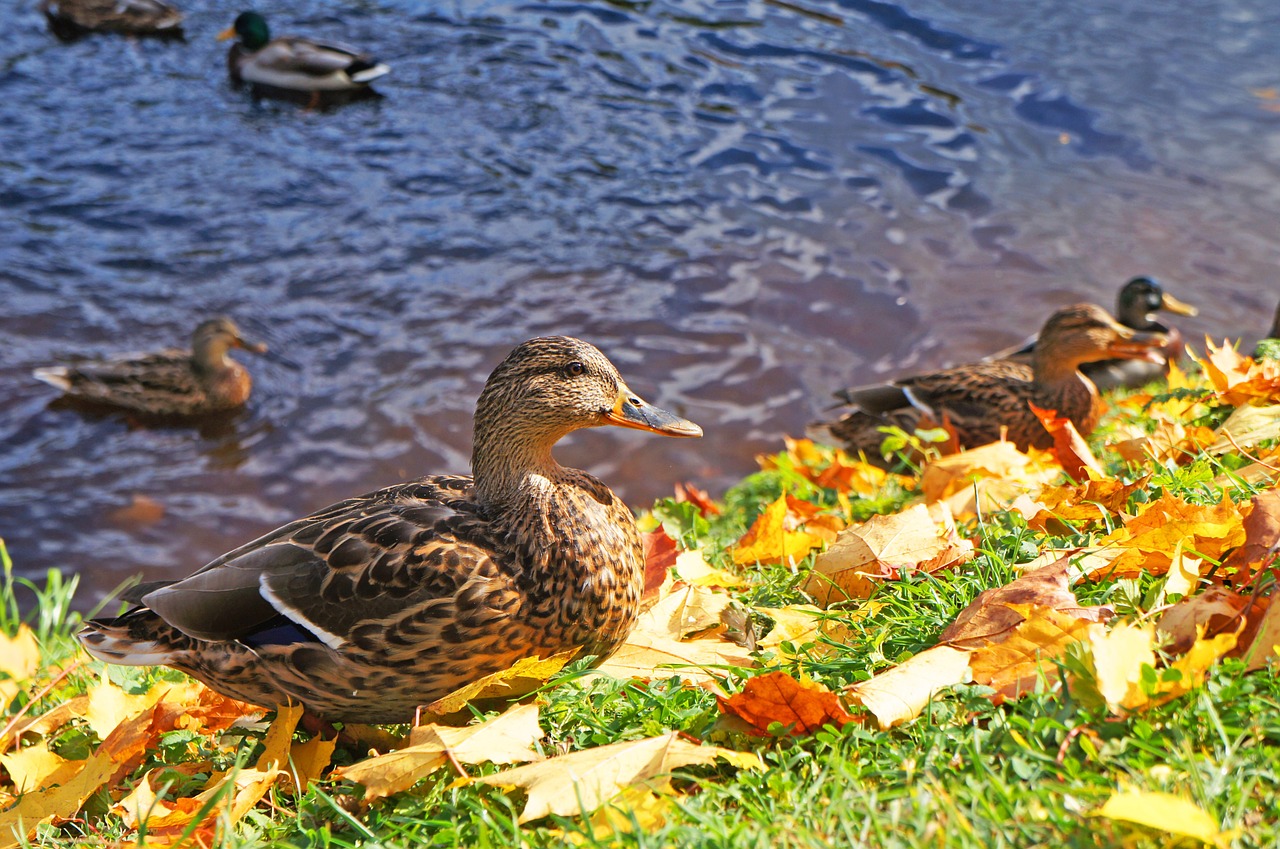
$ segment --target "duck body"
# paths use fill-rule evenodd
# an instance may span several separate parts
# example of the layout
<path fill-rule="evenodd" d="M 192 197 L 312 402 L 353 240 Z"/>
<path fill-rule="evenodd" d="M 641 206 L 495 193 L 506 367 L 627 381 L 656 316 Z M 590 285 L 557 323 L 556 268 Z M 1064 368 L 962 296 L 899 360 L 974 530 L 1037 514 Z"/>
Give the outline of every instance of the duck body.
<path fill-rule="evenodd" d="M 266 347 L 245 341 L 230 318 L 219 317 L 200 324 L 194 333 L 191 351 L 169 349 L 153 353 L 125 354 L 71 365 L 36 369 L 33 376 L 56 387 L 75 400 L 114 407 L 145 415 L 186 417 L 203 415 L 238 408 L 246 402 L 251 392 L 252 381 L 247 369 L 226 354 L 233 346 L 261 354 Z"/>
<path fill-rule="evenodd" d="M 126 34 L 171 37 L 181 37 L 183 16 L 178 9 L 160 0 L 43 0 L 41 7 L 54 33 L 63 39 L 72 39 L 90 32 L 113 32 Z"/>
<path fill-rule="evenodd" d="M 1086 363 L 1081 366 L 1081 372 L 1090 378 L 1100 391 L 1121 387 L 1136 388 L 1167 377 L 1170 363 L 1177 362 L 1185 352 L 1185 343 L 1182 334 L 1175 328 L 1159 321 L 1155 315 L 1161 311 L 1188 316 L 1195 316 L 1199 310 L 1168 293 L 1160 282 L 1152 277 L 1132 277 L 1118 293 L 1116 317 L 1123 326 L 1145 332 L 1162 334 L 1166 340 L 1160 349 L 1160 362 L 1118 358 Z M 1030 364 L 1037 340 L 1033 338 L 1019 348 L 994 355 L 991 359 L 1009 359 Z"/>
<path fill-rule="evenodd" d="M 350 92 L 368 88 L 370 83 L 389 72 L 389 67 L 366 54 L 347 46 L 288 36 L 271 39 L 264 17 L 253 12 L 245 12 L 238 16 L 233 26 L 221 34 L 220 38 L 239 38 L 228 51 L 228 71 L 232 80 L 283 92 L 310 93 Z"/>
<path fill-rule="evenodd" d="M 1086 435 L 1096 427 L 1103 409 L 1095 384 L 1078 369 L 1083 363 L 1114 356 L 1156 358 L 1164 337 L 1124 328 L 1098 306 L 1082 304 L 1058 310 L 1045 325 L 1030 364 L 1005 359 L 974 363 L 878 385 L 844 390 L 835 396 L 852 408 L 837 420 L 814 424 L 809 430 L 814 439 L 842 445 L 875 460 L 885 436 L 879 428 L 896 426 L 909 433 L 922 426 L 950 425 L 961 447 L 974 447 L 1000 439 L 1002 432 L 1021 449 L 1050 447 L 1053 441 L 1030 406 L 1054 410 Z"/>
<path fill-rule="evenodd" d="M 401 723 L 412 718 L 415 709 L 522 658 L 571 650 L 603 660 L 622 644 L 635 621 L 643 579 L 643 554 L 632 513 L 604 484 L 587 473 L 561 467 L 549 456 L 552 443 L 570 429 L 612 423 L 683 437 L 700 435 L 698 427 L 638 401 L 599 351 L 578 340 L 549 336 L 518 347 L 490 378 L 477 410 L 474 476 L 433 475 L 340 502 L 239 547 L 181 581 L 143 586 L 139 606 L 118 618 L 90 621 L 79 637 L 90 653 L 109 662 L 137 665 L 164 664 L 185 671 L 223 693 L 264 706 L 296 701 L 328 720 Z M 577 388 L 587 401 L 571 414 L 558 407 L 580 378 Z"/>

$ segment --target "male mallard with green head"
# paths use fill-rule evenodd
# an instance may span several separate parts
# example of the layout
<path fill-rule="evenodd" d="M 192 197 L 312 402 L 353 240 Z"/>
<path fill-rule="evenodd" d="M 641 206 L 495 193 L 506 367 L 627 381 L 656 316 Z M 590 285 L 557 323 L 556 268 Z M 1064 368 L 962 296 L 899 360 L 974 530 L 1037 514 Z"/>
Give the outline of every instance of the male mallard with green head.
<path fill-rule="evenodd" d="M 265 18 L 257 12 L 247 11 L 238 15 L 232 26 L 218 35 L 219 40 L 237 39 L 228 52 L 228 72 L 235 83 L 245 82 L 271 90 L 309 94 L 348 92 L 366 89 L 370 83 L 389 72 L 389 67 L 368 55 L 342 45 L 318 42 L 298 37 L 285 36 L 272 38 Z"/>
<path fill-rule="evenodd" d="M 43 0 L 41 7 L 54 34 L 61 38 L 72 39 L 89 32 L 113 32 L 125 34 L 181 37 L 183 15 L 178 9 L 160 0 Z"/>
<path fill-rule="evenodd" d="M 344 501 L 299 519 L 218 558 L 183 581 L 144 587 L 137 607 L 119 618 L 89 621 L 78 637 L 92 655 L 115 664 L 172 666 L 224 693 L 266 707 L 296 701 L 325 719 L 370 723 L 410 721 L 416 708 L 523 658 L 577 649 L 602 661 L 621 645 L 635 621 L 643 580 L 641 540 L 629 509 L 602 482 L 584 472 L 560 466 L 551 455 L 555 442 L 578 428 L 613 425 L 684 437 L 701 436 L 701 428 L 637 398 L 602 352 L 580 339 L 546 336 L 522 343 L 492 372 L 481 394 L 475 413 L 472 476 L 433 475 Z"/>
<path fill-rule="evenodd" d="M 1083 364 L 1080 370 L 1091 379 L 1100 391 L 1121 386 L 1135 388 L 1163 378 L 1167 375 L 1170 363 L 1176 362 L 1183 355 L 1185 347 L 1182 335 L 1176 328 L 1161 323 L 1155 315 L 1161 311 L 1186 316 L 1195 316 L 1198 312 L 1197 308 L 1179 300 L 1169 293 L 1159 281 L 1151 277 L 1142 276 L 1131 279 L 1122 287 L 1118 295 L 1116 317 L 1120 323 L 1134 330 L 1165 334 L 1166 340 L 1161 350 L 1161 361 L 1111 359 Z M 1030 364 L 1032 352 L 1037 344 L 1035 338 L 1020 348 L 994 355 L 991 359 L 1011 359 Z"/>
<path fill-rule="evenodd" d="M 127 354 L 99 360 L 91 360 L 68 366 L 40 368 L 33 371 L 34 377 L 54 386 L 76 400 L 117 407 L 145 415 L 162 416 L 196 416 L 237 408 L 247 402 L 251 389 L 251 379 L 246 369 L 228 355 L 231 348 L 239 348 L 256 353 L 264 353 L 267 346 L 246 341 L 233 321 L 225 316 L 203 321 L 194 331 L 191 351 L 172 349 L 147 354 Z"/>
<path fill-rule="evenodd" d="M 836 421 L 811 425 L 812 438 L 843 446 L 877 461 L 885 436 L 878 428 L 892 426 L 910 432 L 923 425 L 936 426 L 946 421 L 955 430 L 961 446 L 973 447 L 998 440 L 1004 428 L 1008 439 L 1022 449 L 1051 447 L 1053 440 L 1029 406 L 1056 410 L 1060 416 L 1070 419 L 1082 436 L 1094 430 L 1103 409 L 1095 384 L 1079 370 L 1083 364 L 1110 358 L 1160 359 L 1164 336 L 1123 327 L 1097 305 L 1080 304 L 1056 310 L 1041 330 L 1030 365 L 1008 360 L 984 361 L 877 385 L 844 390 L 835 396 L 853 408 Z"/>

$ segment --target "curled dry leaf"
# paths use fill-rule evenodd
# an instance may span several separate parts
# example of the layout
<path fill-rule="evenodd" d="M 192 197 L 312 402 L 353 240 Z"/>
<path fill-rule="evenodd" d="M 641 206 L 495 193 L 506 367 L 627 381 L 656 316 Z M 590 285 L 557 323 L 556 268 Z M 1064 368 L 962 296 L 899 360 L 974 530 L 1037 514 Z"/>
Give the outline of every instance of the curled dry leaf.
<path fill-rule="evenodd" d="M 732 603 L 732 598 L 726 593 L 714 591 L 706 587 L 687 585 L 674 590 L 648 610 L 641 614 L 633 630 L 680 640 L 691 634 L 695 634 L 720 625 L 722 612 Z"/>
<path fill-rule="evenodd" d="M 991 687 L 995 691 L 994 700 L 998 703 L 1015 699 L 1036 689 L 1041 680 L 1053 671 L 1053 660 L 1063 654 L 1069 645 L 1088 639 L 1093 630 L 1101 628 L 1097 621 L 1055 608 L 1026 604 L 1010 604 L 1007 609 L 1021 617 L 1021 621 L 999 636 L 972 650 L 970 665 L 974 682 Z"/>
<path fill-rule="evenodd" d="M 696 685 L 716 684 L 724 675 L 726 667 L 749 667 L 755 664 L 744 649 L 718 636 L 679 641 L 662 635 L 633 632 L 626 642 L 606 661 L 597 668 L 596 672 L 624 680 L 635 678 L 641 679 L 664 678 L 676 676 Z"/>
<path fill-rule="evenodd" d="M 1227 557 L 1223 564 L 1223 573 L 1239 585 L 1249 583 L 1257 573 L 1274 564 L 1280 549 L 1280 489 L 1271 489 L 1254 496 L 1243 519 L 1244 542 Z"/>
<path fill-rule="evenodd" d="M 645 566 L 642 602 L 660 597 L 662 587 L 667 583 L 671 567 L 675 565 L 678 553 L 676 542 L 660 526 L 657 530 L 641 534 Z"/>
<path fill-rule="evenodd" d="M 1226 340 L 1220 348 L 1206 337 L 1206 352 L 1203 359 L 1193 357 L 1203 368 L 1215 392 L 1224 404 L 1237 407 L 1258 401 L 1271 402 L 1280 400 L 1280 361 L 1270 360 L 1256 361 L 1239 353 Z"/>
<path fill-rule="evenodd" d="M 1157 630 L 1164 635 L 1166 641 L 1163 647 L 1168 651 L 1177 654 L 1186 653 L 1202 636 L 1212 636 L 1229 631 L 1234 633 L 1239 631 L 1244 612 L 1249 606 L 1248 599 L 1226 588 L 1216 587 L 1197 595 L 1187 598 L 1167 609 L 1157 622 Z"/>
<path fill-rule="evenodd" d="M 518 660 L 510 668 L 483 677 L 426 706 L 419 718 L 423 723 L 440 722 L 445 718 L 461 718 L 464 722 L 470 720 L 470 714 L 459 717 L 469 702 L 488 699 L 502 699 L 513 700 L 537 690 L 575 658 L 578 650 L 568 650 L 547 658 L 531 657 Z"/>
<path fill-rule="evenodd" d="M 1144 571 L 1163 575 L 1169 568 L 1176 551 L 1180 550 L 1192 555 L 1217 560 L 1227 550 L 1241 544 L 1245 538 L 1241 515 L 1226 492 L 1217 505 L 1193 505 L 1167 492 L 1158 499 L 1143 506 L 1139 514 L 1120 528 L 1103 538 L 1102 543 L 1119 545 L 1124 550 L 1111 564 L 1112 573 L 1120 577 L 1134 576 Z"/>
<path fill-rule="evenodd" d="M 478 783 L 524 788 L 527 794 L 526 805 L 518 820 L 523 823 L 553 814 L 569 817 L 594 810 L 620 793 L 623 789 L 686 766 L 711 764 L 720 758 L 739 768 L 750 769 L 764 768 L 757 755 L 713 746 L 700 745 L 682 740 L 676 731 L 656 737 L 607 745 L 554 758 L 476 779 Z"/>
<path fill-rule="evenodd" d="M 1078 481 L 1090 478 L 1100 479 L 1106 475 L 1088 445 L 1079 433 L 1070 419 L 1058 415 L 1056 410 L 1043 409 L 1029 403 L 1030 408 L 1053 439 L 1053 452 L 1059 463 L 1071 478 Z"/>
<path fill-rule="evenodd" d="M 1027 453 L 1020 452 L 1012 443 L 1000 441 L 932 461 L 923 470 L 920 485 L 927 504 L 945 500 L 956 517 L 972 516 L 979 510 L 1001 510 L 1021 494 L 1033 494 L 1045 485 L 1057 479 L 1063 470 L 1049 452 L 1032 449 Z"/>
<path fill-rule="evenodd" d="M 707 517 L 721 514 L 721 509 L 709 495 L 708 493 L 690 482 L 677 482 L 674 488 L 676 501 L 692 503 L 697 508 L 702 516 Z"/>
<path fill-rule="evenodd" d="M 849 686 L 844 690 L 850 702 L 860 705 L 870 711 L 881 729 L 885 730 L 914 718 L 921 712 L 935 694 L 947 688 L 970 680 L 969 651 L 941 645 L 923 651 L 899 665 L 877 675 L 870 680 Z"/>
<path fill-rule="evenodd" d="M 799 521 L 797 517 L 790 515 L 787 496 L 783 495 L 765 508 L 733 550 L 733 562 L 739 565 L 760 563 L 765 564 L 775 563 L 790 564 L 797 563 L 826 541 L 822 533 L 798 529 Z"/>
<path fill-rule="evenodd" d="M 532 748 L 542 736 L 537 705 L 519 705 L 493 719 L 480 724 L 457 728 L 435 725 L 420 726 L 412 730 L 410 747 L 375 756 L 335 771 L 333 777 L 352 781 L 365 786 L 364 804 L 413 787 L 415 783 L 449 762 L 451 755 L 458 763 L 477 764 L 486 762 L 503 763 L 522 763 L 540 760 L 541 756 Z"/>
<path fill-rule="evenodd" d="M 1129 498 L 1134 492 L 1144 488 L 1150 476 L 1145 476 L 1129 484 L 1111 478 L 1093 479 L 1075 485 L 1045 488 L 1035 497 L 1040 509 L 1027 516 L 1029 525 L 1043 532 L 1051 520 L 1076 523 L 1086 523 L 1121 514 L 1127 507 Z"/>
<path fill-rule="evenodd" d="M 810 734 L 828 724 L 843 726 L 854 719 L 841 702 L 838 695 L 816 683 L 799 681 L 782 671 L 775 671 L 748 680 L 742 691 L 729 697 L 716 697 L 722 712 L 743 719 L 759 736 L 767 736 L 769 727 L 774 723 L 782 724 L 791 735 Z"/>
<path fill-rule="evenodd" d="M 974 556 L 973 544 L 956 536 L 953 524 L 939 524 L 924 505 L 918 504 L 899 513 L 873 516 L 865 522 L 842 531 L 832 546 L 816 558 L 813 571 L 803 589 L 823 607 L 840 602 L 868 597 L 879 582 L 895 576 L 903 569 L 915 569 L 930 572 L 968 561 Z"/>
<path fill-rule="evenodd" d="M 1259 618 L 1256 633 L 1243 656 L 1249 671 L 1280 663 L 1280 596 L 1274 595 L 1268 600 L 1265 610 Z"/>

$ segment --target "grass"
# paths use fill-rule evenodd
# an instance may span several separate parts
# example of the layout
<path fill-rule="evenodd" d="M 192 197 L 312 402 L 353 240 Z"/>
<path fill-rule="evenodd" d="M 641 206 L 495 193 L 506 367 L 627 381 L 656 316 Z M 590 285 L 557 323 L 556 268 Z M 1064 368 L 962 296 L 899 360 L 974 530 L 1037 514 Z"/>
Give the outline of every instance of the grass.
<path fill-rule="evenodd" d="M 646 682 L 583 678 L 572 669 L 542 695 L 543 752 L 573 751 L 675 730 L 720 745 L 758 750 L 767 767 L 761 771 L 702 768 L 676 773 L 673 794 L 655 822 L 642 811 L 622 810 L 611 828 L 599 829 L 589 817 L 550 819 L 518 826 L 519 794 L 457 780 L 452 770 L 440 770 L 408 791 L 362 810 L 357 787 L 323 781 L 296 798 L 280 789 L 221 838 L 225 846 L 454 846 L 817 847 L 1170 847 L 1197 842 L 1091 816 L 1119 787 L 1166 791 L 1191 799 L 1229 832 L 1233 847 L 1280 846 L 1280 680 L 1274 671 L 1245 674 L 1241 663 L 1229 660 L 1214 666 L 1204 688 L 1124 719 L 1074 699 L 1066 687 L 1057 687 L 996 707 L 981 686 L 958 686 L 935 700 L 920 718 L 885 733 L 857 722 L 802 738 L 748 738 L 724 725 L 714 694 L 671 678 Z M 849 622 L 844 641 L 761 657 L 760 667 L 729 677 L 732 690 L 746 677 L 774 668 L 809 677 L 833 689 L 867 678 L 934 644 L 939 634 L 982 590 L 1006 584 L 1044 548 L 1085 544 L 1099 529 L 1060 528 L 1055 537 L 1034 530 L 1017 514 L 997 511 L 972 522 L 963 530 L 978 543 L 979 556 L 962 569 L 886 582 L 877 594 L 875 612 Z M 774 469 L 751 476 L 724 495 L 724 514 L 705 519 L 687 503 L 659 502 L 651 515 L 686 547 L 702 546 L 713 565 L 730 566 L 728 550 L 766 505 L 784 491 L 828 507 L 838 503 L 836 493 L 814 486 L 781 454 Z M 21 620 L 31 623 L 48 665 L 65 665 L 73 655 L 75 580 L 51 571 L 43 584 L 15 577 L 1 544 L 5 580 L 0 588 L 0 628 L 12 635 Z M 1239 459 L 1202 456 L 1184 467 L 1130 468 L 1108 457 L 1109 471 L 1131 479 L 1149 473 L 1132 506 L 1169 492 L 1198 503 L 1217 503 L 1223 492 L 1214 477 L 1239 467 Z M 196 735 L 173 731 L 133 774 L 161 764 L 208 762 L 211 769 L 251 761 L 260 736 L 249 732 L 228 749 Z M 74 820 L 42 828 L 39 843 L 52 846 L 135 842 L 107 810 L 111 801 L 102 790 Z M 1125 617 L 1146 617 L 1160 598 L 1161 580 L 1151 577 L 1081 584 L 1077 590 L 1083 604 L 1111 603 Z M 752 570 L 753 585 L 739 594 L 746 604 L 775 606 L 801 603 L 807 561 L 794 568 L 771 566 Z M 32 716 L 83 691 L 102 667 L 89 663 L 29 707 Z M 900 509 L 914 494 L 897 483 L 852 504 L 855 517 Z M 97 738 L 77 724 L 52 743 L 64 757 L 86 757 Z M 112 669 L 113 680 L 136 692 L 172 672 Z M 1237 502 L 1252 496 L 1255 487 L 1237 481 L 1226 488 Z M 29 695 L 18 695 L 6 715 L 28 708 Z M 350 762 L 362 753 L 340 749 L 335 760 Z M 175 784 L 202 778 L 174 770 Z"/>

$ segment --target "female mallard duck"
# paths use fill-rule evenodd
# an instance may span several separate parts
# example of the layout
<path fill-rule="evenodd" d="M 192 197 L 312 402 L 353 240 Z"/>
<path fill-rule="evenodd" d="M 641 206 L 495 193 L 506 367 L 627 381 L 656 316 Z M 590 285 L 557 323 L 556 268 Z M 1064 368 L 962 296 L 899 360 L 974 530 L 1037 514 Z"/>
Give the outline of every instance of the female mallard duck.
<path fill-rule="evenodd" d="M 145 354 L 129 354 L 67 366 L 35 369 L 35 377 L 60 389 L 74 399 L 117 407 L 146 415 L 163 416 L 195 416 L 237 408 L 248 400 L 252 380 L 244 367 L 227 355 L 232 347 L 259 353 L 267 351 L 264 345 L 246 342 L 231 318 L 219 317 L 202 322 L 194 331 L 191 351 L 171 349 Z"/>
<path fill-rule="evenodd" d="M 1057 411 L 1060 416 L 1070 419 L 1082 435 L 1093 431 L 1103 407 L 1093 382 L 1079 371 L 1082 364 L 1115 357 L 1158 360 L 1164 336 L 1125 328 L 1098 306 L 1079 304 L 1057 310 L 1041 329 L 1030 366 L 1009 360 L 984 361 L 868 387 L 848 389 L 836 395 L 854 408 L 836 421 L 812 425 L 813 438 L 841 444 L 874 460 L 885 437 L 879 428 L 891 426 L 910 432 L 923 424 L 950 424 L 962 446 L 973 447 L 998 440 L 1004 428 L 1008 439 L 1024 450 L 1029 446 L 1046 449 L 1054 442 L 1029 405 Z"/>
<path fill-rule="evenodd" d="M 348 92 L 366 89 L 371 82 L 389 72 L 390 68 L 372 57 L 342 45 L 322 43 L 296 37 L 271 38 L 266 19 L 256 12 L 248 11 L 238 15 L 232 26 L 218 35 L 219 40 L 239 38 L 227 54 L 230 77 L 235 83 L 247 82 L 271 91 L 311 94 L 315 100 L 321 93 Z"/>
<path fill-rule="evenodd" d="M 589 474 L 560 466 L 550 453 L 557 440 L 580 428 L 614 424 L 674 436 L 701 436 L 700 427 L 645 403 L 628 388 L 611 362 L 593 346 L 568 336 L 531 339 L 515 349 L 491 374 L 479 398 L 474 421 L 473 476 L 431 476 L 339 502 L 225 554 L 184 580 L 141 588 L 140 606 L 118 618 L 89 621 L 79 638 L 94 657 L 127 665 L 168 665 L 192 675 L 224 694 L 266 706 L 298 701 L 323 719 L 361 722 L 402 722 L 411 719 L 416 708 L 525 657 L 576 649 L 601 661 L 621 645 L 635 621 L 643 579 L 642 546 L 631 512 L 605 485 Z"/>
<path fill-rule="evenodd" d="M 1161 362 L 1113 359 L 1084 364 L 1081 369 L 1100 390 L 1122 387 L 1136 388 L 1164 378 L 1168 373 L 1169 365 L 1182 357 L 1185 347 L 1182 335 L 1175 328 L 1167 326 L 1157 320 L 1156 313 L 1162 310 L 1185 316 L 1194 316 L 1199 312 L 1195 307 L 1179 300 L 1167 292 L 1159 281 L 1149 277 L 1135 277 L 1127 282 L 1119 292 L 1116 316 L 1120 323 L 1135 330 L 1164 334 L 1167 340 L 1161 348 Z M 1029 364 L 1037 341 L 1033 339 L 1019 349 L 995 355 L 992 359 L 1012 359 Z"/>
<path fill-rule="evenodd" d="M 158 0 L 43 0 L 41 7 L 49 22 L 51 30 L 60 38 L 69 39 L 94 31 L 130 34 L 181 37 L 182 14 L 174 7 Z"/>

